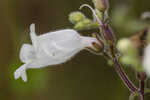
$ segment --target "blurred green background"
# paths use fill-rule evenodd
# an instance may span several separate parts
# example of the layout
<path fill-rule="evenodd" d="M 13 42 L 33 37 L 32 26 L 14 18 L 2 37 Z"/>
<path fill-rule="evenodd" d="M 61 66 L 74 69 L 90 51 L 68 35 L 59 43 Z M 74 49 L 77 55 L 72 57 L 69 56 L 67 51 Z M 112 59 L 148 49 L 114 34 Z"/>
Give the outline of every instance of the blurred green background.
<path fill-rule="evenodd" d="M 71 60 L 65 64 L 39 69 L 28 70 L 28 82 L 24 83 L 21 79 L 14 81 L 13 72 L 22 64 L 19 59 L 19 52 L 20 48 L 23 43 L 31 43 L 29 36 L 29 26 L 32 22 L 36 24 L 36 30 L 39 35 L 43 33 L 60 29 L 68 28 L 72 28 L 73 26 L 68 20 L 68 14 L 73 11 L 77 11 L 81 4 L 87 3 L 92 5 L 91 0 L 0 0 L 0 58 L 0 100 L 127 100 L 130 93 L 124 85 L 111 66 L 108 66 L 107 61 L 103 57 L 94 55 L 86 51 L 82 51 Z M 135 32 L 143 28 L 147 22 L 140 21 L 140 15 L 145 11 L 150 11 L 150 0 L 110 0 L 111 3 L 110 8 L 110 13 L 112 25 L 115 33 L 118 38 L 131 35 Z M 135 73 L 132 69 L 128 68 L 124 68 L 127 73 L 134 83 L 138 86 L 138 82 L 135 77 Z M 88 10 L 83 10 L 87 16 L 91 17 L 91 12 Z M 150 100 L 150 95 L 149 97 L 147 93 L 145 100 Z M 150 81 L 146 84 L 150 87 Z"/>

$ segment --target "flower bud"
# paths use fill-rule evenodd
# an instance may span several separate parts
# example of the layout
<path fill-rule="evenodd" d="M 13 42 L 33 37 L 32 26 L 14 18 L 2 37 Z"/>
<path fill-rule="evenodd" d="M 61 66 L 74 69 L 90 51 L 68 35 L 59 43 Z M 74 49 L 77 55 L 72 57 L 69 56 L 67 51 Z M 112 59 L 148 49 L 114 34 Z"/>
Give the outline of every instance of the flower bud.
<path fill-rule="evenodd" d="M 76 11 L 78 12 L 72 12 L 69 16 L 69 20 L 74 24 L 75 24 L 85 19 L 85 17 L 83 13 Z"/>
<path fill-rule="evenodd" d="M 109 8 L 108 0 L 93 0 L 95 7 L 102 12 L 103 12 Z"/>
<path fill-rule="evenodd" d="M 86 19 L 83 20 L 77 23 L 74 27 L 76 30 L 80 30 L 90 28 L 90 27 L 92 23 L 92 21 L 86 18 Z"/>
<path fill-rule="evenodd" d="M 96 15 L 97 13 L 98 18 L 102 20 L 103 18 L 103 13 L 101 12 L 97 9 L 95 9 Z"/>
<path fill-rule="evenodd" d="M 111 45 L 115 42 L 115 36 L 110 26 L 108 25 L 106 25 L 103 27 L 104 29 L 103 35 L 107 43 Z"/>

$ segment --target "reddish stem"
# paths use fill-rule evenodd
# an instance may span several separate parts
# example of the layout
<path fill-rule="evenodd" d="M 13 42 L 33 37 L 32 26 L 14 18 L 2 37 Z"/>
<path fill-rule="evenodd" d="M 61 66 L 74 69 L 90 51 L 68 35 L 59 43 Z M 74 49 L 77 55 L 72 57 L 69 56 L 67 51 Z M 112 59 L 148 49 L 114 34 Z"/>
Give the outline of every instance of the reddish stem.
<path fill-rule="evenodd" d="M 137 92 L 138 90 L 135 86 L 130 80 L 126 74 L 121 67 L 121 66 L 117 59 L 115 58 L 114 57 L 113 61 L 115 65 L 115 69 L 121 78 L 122 80 L 129 89 L 131 92 Z"/>

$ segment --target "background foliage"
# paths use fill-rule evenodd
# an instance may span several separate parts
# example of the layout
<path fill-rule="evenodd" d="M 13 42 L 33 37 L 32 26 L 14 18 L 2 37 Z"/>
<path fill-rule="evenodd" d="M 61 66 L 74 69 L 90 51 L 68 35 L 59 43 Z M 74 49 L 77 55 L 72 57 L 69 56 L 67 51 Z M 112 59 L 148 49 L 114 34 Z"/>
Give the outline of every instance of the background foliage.
<path fill-rule="evenodd" d="M 69 100 L 128 100 L 129 91 L 118 77 L 113 68 L 107 65 L 107 63 L 103 57 L 94 55 L 86 51 L 81 52 L 68 62 L 64 64 L 53 67 L 54 66 L 41 69 L 28 70 L 28 77 L 29 79 L 27 83 L 25 83 L 21 80 L 14 80 L 13 75 L 14 70 L 19 67 L 21 63 L 18 56 L 20 48 L 23 42 L 30 43 L 29 34 L 29 25 L 32 23 L 36 23 L 36 30 L 39 35 L 43 33 L 60 29 L 68 28 L 72 28 L 71 24 L 68 20 L 68 14 L 73 11 L 78 10 L 81 4 L 87 3 L 92 4 L 91 0 L 0 0 L 0 35 L 0 43 L 1 47 L 0 48 L 0 99 L 5 100 Z M 110 15 L 112 18 L 112 26 L 114 27 L 114 31 L 118 38 L 131 35 L 142 28 L 144 24 L 140 19 L 140 15 L 145 11 L 150 11 L 150 0 L 110 0 L 111 4 Z M 126 71 L 134 82 L 138 85 L 135 77 L 135 71 L 126 68 Z M 88 10 L 83 11 L 90 17 L 91 12 Z M 147 94 L 146 99 L 147 100 L 150 98 Z M 150 87 L 150 82 L 147 82 L 148 86 Z"/>

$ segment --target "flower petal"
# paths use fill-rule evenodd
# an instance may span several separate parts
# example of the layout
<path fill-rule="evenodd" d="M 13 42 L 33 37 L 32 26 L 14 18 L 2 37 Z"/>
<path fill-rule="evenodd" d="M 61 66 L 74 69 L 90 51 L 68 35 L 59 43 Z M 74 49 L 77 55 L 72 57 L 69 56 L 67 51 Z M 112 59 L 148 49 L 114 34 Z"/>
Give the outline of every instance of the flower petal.
<path fill-rule="evenodd" d="M 67 30 L 62 30 L 54 32 L 49 32 L 51 33 L 44 34 L 38 37 L 39 41 L 39 47 L 45 51 L 48 55 L 52 57 L 53 56 L 55 58 L 64 57 L 64 55 L 75 50 L 79 50 L 80 51 L 82 49 L 84 49 L 84 47 L 82 43 L 81 44 L 81 39 L 79 33 L 78 34 L 75 30 L 69 29 L 65 29 Z"/>
<path fill-rule="evenodd" d="M 143 65 L 146 73 L 150 76 L 150 45 L 148 45 L 145 49 L 143 61 Z"/>
<path fill-rule="evenodd" d="M 80 41 L 80 36 L 78 32 L 74 30 L 70 29 L 64 29 L 66 30 L 61 30 L 53 32 L 50 32 L 39 36 L 39 39 L 40 43 L 43 42 L 45 43 L 46 42 L 52 43 L 51 42 L 55 43 L 61 47 L 62 48 L 71 49 L 71 48 L 73 49 L 77 47 L 79 47 L 81 42 Z"/>
<path fill-rule="evenodd" d="M 27 80 L 26 69 L 28 64 L 25 64 L 23 65 L 16 70 L 14 74 L 15 79 L 18 79 L 20 76 L 22 79 L 22 81 L 23 79 L 25 83 Z"/>
<path fill-rule="evenodd" d="M 22 62 L 27 63 L 34 59 L 35 59 L 35 54 L 34 47 L 32 45 L 28 44 L 23 44 L 22 48 L 21 46 L 20 54 L 20 58 Z"/>
<path fill-rule="evenodd" d="M 38 46 L 37 40 L 37 36 L 35 30 L 35 24 L 34 23 L 30 25 L 30 37 L 33 45 L 35 49 L 36 51 L 37 49 L 37 44 Z"/>

